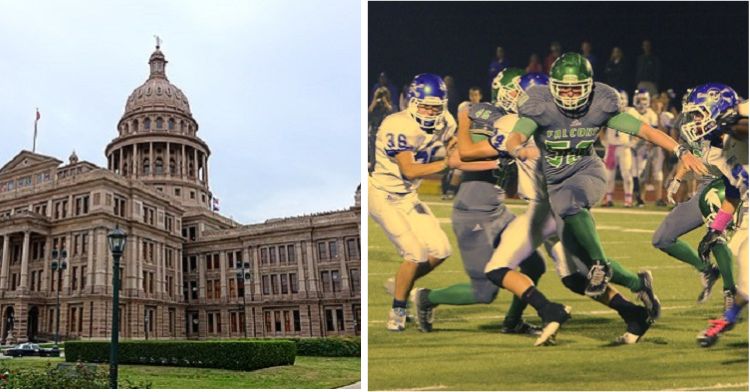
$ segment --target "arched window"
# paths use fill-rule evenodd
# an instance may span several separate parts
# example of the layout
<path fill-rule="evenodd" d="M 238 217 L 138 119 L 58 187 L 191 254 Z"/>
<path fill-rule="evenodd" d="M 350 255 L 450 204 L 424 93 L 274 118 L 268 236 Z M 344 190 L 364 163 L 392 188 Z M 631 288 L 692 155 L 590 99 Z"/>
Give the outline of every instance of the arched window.
<path fill-rule="evenodd" d="M 129 133 L 130 132 L 130 128 L 129 123 L 128 125 L 126 122 L 125 127 L 124 129 L 126 133 Z"/>
<path fill-rule="evenodd" d="M 185 123 L 186 122 L 182 121 L 180 123 L 180 131 L 184 133 L 185 129 Z"/>
<path fill-rule="evenodd" d="M 170 159 L 169 166 L 169 174 L 171 175 L 175 175 L 179 173 L 176 173 L 176 163 L 174 159 Z"/>
<path fill-rule="evenodd" d="M 145 158 L 143 162 L 143 174 L 145 175 L 149 175 L 150 173 L 150 162 L 148 158 Z"/>
<path fill-rule="evenodd" d="M 163 127 L 163 119 L 160 117 L 158 117 L 156 121 L 156 128 L 158 129 L 162 129 Z"/>
<path fill-rule="evenodd" d="M 133 128 L 132 126 L 133 132 L 137 132 L 138 130 L 139 125 L 138 120 L 134 120 L 133 123 Z"/>
<path fill-rule="evenodd" d="M 168 121 L 168 130 L 173 130 L 175 124 L 174 119 L 170 118 Z"/>
<path fill-rule="evenodd" d="M 150 130 L 151 128 L 151 122 L 150 118 L 146 118 L 144 121 L 144 129 L 146 130 Z"/>

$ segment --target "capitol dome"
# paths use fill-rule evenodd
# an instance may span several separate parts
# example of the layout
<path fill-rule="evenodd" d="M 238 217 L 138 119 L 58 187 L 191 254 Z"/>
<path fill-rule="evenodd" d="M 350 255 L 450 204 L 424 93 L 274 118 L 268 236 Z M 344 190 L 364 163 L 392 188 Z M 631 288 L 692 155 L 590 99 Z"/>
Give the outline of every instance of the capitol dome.
<path fill-rule="evenodd" d="M 160 110 L 171 109 L 181 112 L 187 115 L 191 114 L 188 100 L 181 90 L 169 82 L 165 72 L 166 61 L 163 54 L 158 47 L 151 55 L 149 60 L 150 70 L 150 74 L 148 79 L 131 93 L 127 100 L 125 110 L 124 117 L 132 113 L 152 109 Z"/>

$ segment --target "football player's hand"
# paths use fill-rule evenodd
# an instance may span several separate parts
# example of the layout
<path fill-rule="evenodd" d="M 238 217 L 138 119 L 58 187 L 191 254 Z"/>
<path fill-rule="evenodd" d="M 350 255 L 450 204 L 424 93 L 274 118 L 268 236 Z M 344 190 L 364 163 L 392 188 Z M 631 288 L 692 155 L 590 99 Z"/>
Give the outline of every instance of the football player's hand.
<path fill-rule="evenodd" d="M 528 159 L 535 159 L 539 157 L 540 155 L 539 149 L 533 146 L 527 146 L 518 150 L 517 155 L 518 156 L 516 156 L 519 160 L 524 161 Z"/>
<path fill-rule="evenodd" d="M 709 229 L 709 230 L 703 238 L 700 243 L 698 248 L 698 252 L 700 256 L 704 263 L 709 263 L 710 252 L 714 245 L 727 242 L 722 232 L 713 229 Z"/>
<path fill-rule="evenodd" d="M 446 165 L 451 169 L 455 169 L 459 167 L 462 163 L 459 152 L 454 148 L 448 150 L 446 158 Z"/>
<path fill-rule="evenodd" d="M 667 200 L 672 204 L 677 204 L 674 199 L 674 194 L 676 194 L 679 190 L 681 183 L 680 179 L 675 178 L 670 181 L 670 182 L 667 188 Z"/>
<path fill-rule="evenodd" d="M 680 160 L 683 164 L 686 169 L 701 175 L 705 175 L 708 174 L 708 170 L 701 160 L 696 157 L 690 152 L 686 152 L 681 156 Z"/>

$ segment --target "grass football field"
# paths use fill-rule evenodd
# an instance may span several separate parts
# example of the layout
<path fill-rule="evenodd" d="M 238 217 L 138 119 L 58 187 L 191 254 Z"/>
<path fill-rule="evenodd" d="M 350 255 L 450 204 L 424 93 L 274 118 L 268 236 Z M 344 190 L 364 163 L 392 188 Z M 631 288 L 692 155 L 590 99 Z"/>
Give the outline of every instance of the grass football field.
<path fill-rule="evenodd" d="M 557 346 L 533 347 L 534 337 L 499 334 L 499 325 L 510 302 L 510 293 L 502 289 L 493 305 L 452 306 L 444 305 L 436 310 L 433 333 L 420 333 L 412 323 L 401 333 L 388 332 L 384 327 L 391 300 L 382 284 L 394 274 L 400 262 L 398 254 L 378 225 L 369 219 L 369 356 L 369 389 L 375 390 L 748 390 L 748 334 L 747 309 L 743 312 L 740 323 L 711 348 L 699 348 L 695 338 L 698 332 L 707 326 L 707 319 L 721 315 L 723 301 L 721 281 L 717 282 L 709 302 L 700 306 L 695 303 L 700 287 L 698 274 L 689 266 L 666 255 L 651 246 L 651 236 L 666 215 L 666 210 L 647 209 L 628 210 L 616 209 L 593 209 L 600 236 L 608 255 L 633 271 L 646 268 L 652 270 L 656 292 L 662 302 L 662 316 L 637 345 L 614 346 L 610 343 L 625 331 L 625 325 L 614 311 L 596 302 L 568 291 L 560 282 L 547 255 L 547 272 L 538 284 L 549 299 L 572 306 L 572 318 L 558 333 Z M 438 288 L 467 281 L 450 223 L 451 204 L 430 196 L 421 199 L 427 202 L 452 242 L 454 254 L 437 269 L 417 282 L 418 287 Z M 683 238 L 697 246 L 705 230 L 699 229 Z M 523 316 L 532 323 L 541 322 L 530 306 Z M 514 204 L 510 211 L 520 214 L 526 205 Z M 640 305 L 629 290 L 622 288 L 621 293 Z"/>

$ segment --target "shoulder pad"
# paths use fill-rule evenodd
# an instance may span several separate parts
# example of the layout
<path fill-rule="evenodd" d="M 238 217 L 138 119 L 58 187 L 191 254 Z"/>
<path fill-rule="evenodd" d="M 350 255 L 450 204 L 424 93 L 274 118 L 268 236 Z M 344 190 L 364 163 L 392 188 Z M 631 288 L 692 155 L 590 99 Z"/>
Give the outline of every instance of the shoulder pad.
<path fill-rule="evenodd" d="M 603 83 L 596 82 L 594 86 L 594 98 L 595 102 L 591 103 L 597 105 L 606 113 L 619 113 L 619 94 L 615 89 Z"/>
<path fill-rule="evenodd" d="M 543 114 L 546 104 L 552 102 L 552 96 L 547 86 L 541 85 L 535 85 L 526 90 L 525 94 L 522 94 L 522 98 L 519 102 L 519 114 L 525 117 L 529 117 L 533 119 Z"/>
<path fill-rule="evenodd" d="M 489 103 L 483 102 L 471 106 L 468 114 L 469 118 L 473 121 L 485 121 L 490 119 L 494 113 L 501 111 L 500 109 Z"/>

